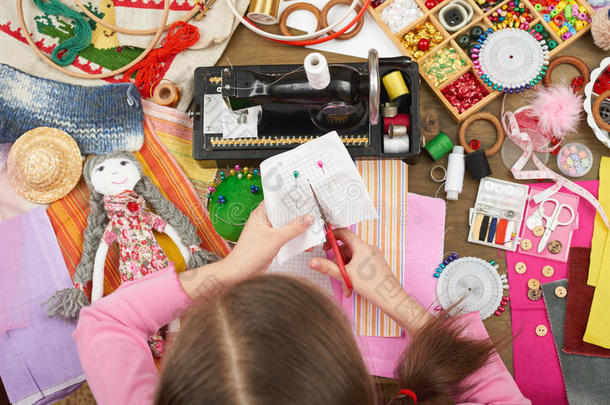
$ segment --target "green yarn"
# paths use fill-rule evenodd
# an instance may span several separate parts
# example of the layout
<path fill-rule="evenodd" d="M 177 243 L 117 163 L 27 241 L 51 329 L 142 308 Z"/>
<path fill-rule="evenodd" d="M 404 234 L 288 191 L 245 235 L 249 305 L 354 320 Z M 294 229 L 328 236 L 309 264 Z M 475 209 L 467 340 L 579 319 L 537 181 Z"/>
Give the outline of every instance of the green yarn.
<path fill-rule="evenodd" d="M 225 180 L 218 184 L 209 201 L 209 207 L 210 218 L 212 225 L 218 234 L 225 239 L 232 242 L 237 242 L 245 224 L 251 213 L 260 203 L 264 199 L 263 195 L 262 184 L 260 175 L 253 175 L 251 179 L 247 179 L 247 176 L 242 172 L 243 178 L 239 179 L 236 174 L 231 176 L 227 174 Z M 225 197 L 226 203 L 220 205 L 217 201 L 220 195 Z M 252 193 L 250 188 L 252 184 L 260 189 L 257 193 Z"/>
<path fill-rule="evenodd" d="M 52 50 L 51 58 L 57 65 L 64 66 L 70 65 L 76 58 L 79 52 L 90 45 L 92 38 L 92 29 L 87 20 L 78 12 L 66 6 L 57 0 L 33 0 L 39 9 L 45 13 L 52 15 L 65 17 L 73 20 L 75 25 L 74 32 L 74 36 L 60 43 Z M 63 51 L 66 51 L 60 56 L 57 55 Z"/>

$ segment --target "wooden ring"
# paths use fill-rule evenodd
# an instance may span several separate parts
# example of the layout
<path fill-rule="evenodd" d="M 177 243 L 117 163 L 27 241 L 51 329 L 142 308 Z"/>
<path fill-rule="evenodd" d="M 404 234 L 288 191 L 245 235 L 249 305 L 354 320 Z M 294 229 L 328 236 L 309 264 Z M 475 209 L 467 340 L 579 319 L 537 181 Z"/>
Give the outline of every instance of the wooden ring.
<path fill-rule="evenodd" d="M 470 147 L 466 142 L 465 137 L 466 130 L 471 123 L 477 120 L 486 120 L 490 122 L 495 126 L 497 133 L 497 138 L 495 143 L 489 150 L 485 150 L 485 154 L 488 158 L 498 152 L 504 140 L 504 132 L 501 123 L 497 117 L 487 112 L 480 112 L 470 116 L 461 124 L 458 135 L 458 141 L 467 153 L 473 153 L 475 150 Z"/>
<path fill-rule="evenodd" d="M 544 85 L 548 87 L 553 83 L 551 78 L 553 69 L 561 64 L 570 64 L 576 67 L 580 72 L 584 80 L 584 82 L 579 93 L 583 94 L 584 90 L 584 86 L 590 81 L 590 70 L 584 61 L 577 57 L 566 55 L 562 56 L 559 56 L 555 58 L 549 63 L 546 74 L 544 77 Z"/>
<path fill-rule="evenodd" d="M 283 35 L 288 36 L 292 36 L 287 27 L 287 19 L 292 12 L 299 10 L 305 10 L 311 12 L 315 17 L 317 21 L 317 27 L 315 31 L 319 31 L 322 27 L 321 18 L 321 14 L 318 8 L 309 3 L 299 2 L 301 3 L 296 3 L 289 6 L 282 12 L 279 23 L 279 28 Z"/>
<path fill-rule="evenodd" d="M 605 122 L 602 118 L 600 114 L 600 110 L 602 102 L 607 98 L 610 98 L 610 88 L 598 96 L 598 97 L 594 103 L 592 109 L 593 116 L 596 123 L 600 128 L 610 133 L 610 124 Z"/>
<path fill-rule="evenodd" d="M 342 4 L 347 5 L 351 5 L 353 0 L 332 0 L 323 7 L 321 14 L 322 27 L 325 28 L 329 25 L 327 20 L 329 11 L 336 5 Z M 349 31 L 339 36 L 334 39 L 341 40 L 345 40 L 353 38 L 355 36 L 362 30 L 364 22 L 364 18 L 360 18 L 357 22 L 355 26 Z M 358 13 L 361 9 L 361 5 L 356 5 L 355 12 Z M 327 32 L 327 35 L 331 35 L 335 33 L 335 31 L 331 30 Z"/>

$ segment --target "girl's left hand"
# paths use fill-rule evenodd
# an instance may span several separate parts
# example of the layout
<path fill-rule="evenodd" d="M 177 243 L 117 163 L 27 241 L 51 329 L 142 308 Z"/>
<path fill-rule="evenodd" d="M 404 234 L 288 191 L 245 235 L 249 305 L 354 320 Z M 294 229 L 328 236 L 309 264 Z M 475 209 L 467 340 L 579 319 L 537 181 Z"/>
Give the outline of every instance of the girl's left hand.
<path fill-rule="evenodd" d="M 282 246 L 295 237 L 306 231 L 313 222 L 313 217 L 306 215 L 298 217 L 288 224 L 277 228 L 273 228 L 266 214 L 264 200 L 251 214 L 236 245 L 231 252 L 224 260 L 228 266 L 227 270 L 235 273 L 238 279 L 245 279 L 265 272 L 270 265 Z"/>

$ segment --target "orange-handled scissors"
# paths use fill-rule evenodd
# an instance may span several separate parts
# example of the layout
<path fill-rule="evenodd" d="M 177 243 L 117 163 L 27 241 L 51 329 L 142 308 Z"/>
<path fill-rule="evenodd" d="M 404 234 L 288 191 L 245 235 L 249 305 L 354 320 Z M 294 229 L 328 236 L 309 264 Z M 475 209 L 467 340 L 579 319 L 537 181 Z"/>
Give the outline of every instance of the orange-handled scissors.
<path fill-rule="evenodd" d="M 320 204 L 315 192 L 313 188 L 310 183 L 313 196 L 319 210 L 321 218 L 324 224 L 324 228 L 326 239 L 328 243 L 333 251 L 336 258 L 337 264 L 340 270 L 347 287 L 351 290 L 353 288 L 348 274 L 345 265 L 345 260 L 339 247 L 337 240 L 334 235 L 332 226 L 327 220 L 323 212 Z"/>

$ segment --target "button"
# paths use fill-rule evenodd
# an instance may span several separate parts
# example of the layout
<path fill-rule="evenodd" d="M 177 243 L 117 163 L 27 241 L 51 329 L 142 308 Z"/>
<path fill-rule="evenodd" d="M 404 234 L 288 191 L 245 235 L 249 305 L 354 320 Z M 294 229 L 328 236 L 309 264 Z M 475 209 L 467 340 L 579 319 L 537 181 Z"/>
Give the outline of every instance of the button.
<path fill-rule="evenodd" d="M 535 289 L 529 289 L 527 295 L 529 299 L 533 301 L 537 301 L 542 298 L 542 291 L 539 289 L 533 290 Z"/>
<path fill-rule="evenodd" d="M 532 242 L 528 239 L 523 239 L 520 244 L 521 249 L 527 251 L 531 249 L 532 247 Z"/>
<path fill-rule="evenodd" d="M 538 279 L 532 278 L 533 279 L 529 279 L 527 284 L 529 288 L 533 290 L 538 290 L 540 287 L 540 283 Z"/>
<path fill-rule="evenodd" d="M 545 230 L 546 229 L 542 226 L 538 225 L 539 226 L 535 226 L 532 231 L 535 236 L 539 237 L 543 235 Z"/>
<path fill-rule="evenodd" d="M 545 265 L 542 270 L 542 274 L 546 277 L 552 277 L 554 274 L 554 269 L 552 266 L 548 265 Z"/>
<path fill-rule="evenodd" d="M 535 332 L 538 336 L 542 337 L 546 335 L 548 331 L 547 327 L 544 325 L 541 324 L 536 327 Z"/>
<path fill-rule="evenodd" d="M 563 298 L 567 296 L 567 290 L 566 288 L 562 286 L 559 286 L 555 288 L 555 295 L 559 298 Z"/>
<path fill-rule="evenodd" d="M 525 263 L 521 262 L 517 262 L 515 266 L 515 272 L 519 274 L 523 274 L 527 271 L 527 267 Z"/>
<path fill-rule="evenodd" d="M 561 252 L 562 250 L 562 246 L 561 242 L 557 240 L 554 240 L 549 242 L 548 247 L 549 252 L 553 254 L 557 254 Z"/>

